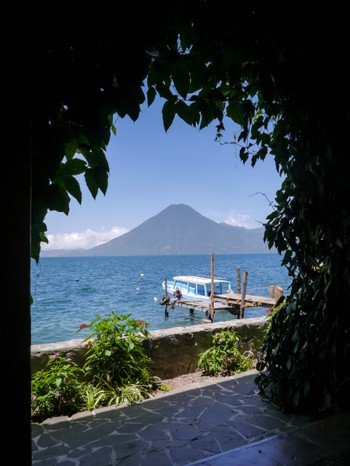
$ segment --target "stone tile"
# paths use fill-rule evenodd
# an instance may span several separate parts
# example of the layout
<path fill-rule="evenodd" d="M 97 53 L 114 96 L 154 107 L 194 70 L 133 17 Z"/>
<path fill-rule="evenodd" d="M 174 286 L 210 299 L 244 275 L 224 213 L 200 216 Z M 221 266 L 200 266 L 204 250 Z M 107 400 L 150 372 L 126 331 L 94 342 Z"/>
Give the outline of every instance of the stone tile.
<path fill-rule="evenodd" d="M 70 419 L 63 417 L 32 425 L 33 466 L 120 466 L 180 466 L 184 465 L 221 466 L 250 466 L 256 464 L 260 466 L 307 466 L 313 464 L 321 465 L 344 466 L 349 463 L 350 413 L 344 413 L 310 423 L 307 417 L 284 414 L 262 400 L 255 390 L 254 381 L 255 374 L 247 377 L 241 376 L 211 387 L 205 386 L 164 396 L 135 405 L 104 409 Z"/>

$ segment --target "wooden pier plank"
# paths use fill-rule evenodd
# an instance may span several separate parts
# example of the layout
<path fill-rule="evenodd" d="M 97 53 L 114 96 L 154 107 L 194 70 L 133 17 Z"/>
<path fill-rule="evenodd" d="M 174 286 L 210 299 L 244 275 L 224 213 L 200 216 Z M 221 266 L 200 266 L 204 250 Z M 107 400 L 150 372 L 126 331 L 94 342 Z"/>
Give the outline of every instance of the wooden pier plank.
<path fill-rule="evenodd" d="M 245 301 L 243 307 L 265 307 L 270 308 L 276 303 L 275 298 L 250 295 L 245 295 Z M 214 295 L 214 302 L 222 302 L 227 304 L 231 304 L 240 305 L 242 301 L 242 295 L 238 293 L 228 293 L 230 294 L 218 295 Z"/>
<path fill-rule="evenodd" d="M 232 313 L 239 314 L 239 309 L 242 302 L 242 295 L 238 293 L 231 293 L 227 294 L 214 296 L 214 310 L 227 310 Z M 243 308 L 258 307 L 270 308 L 276 303 L 274 298 L 250 295 L 246 295 Z M 205 312 L 207 315 L 210 310 L 210 301 L 187 299 L 183 298 L 175 304 L 177 305 L 175 306 L 187 308 L 191 310 L 197 310 Z"/>

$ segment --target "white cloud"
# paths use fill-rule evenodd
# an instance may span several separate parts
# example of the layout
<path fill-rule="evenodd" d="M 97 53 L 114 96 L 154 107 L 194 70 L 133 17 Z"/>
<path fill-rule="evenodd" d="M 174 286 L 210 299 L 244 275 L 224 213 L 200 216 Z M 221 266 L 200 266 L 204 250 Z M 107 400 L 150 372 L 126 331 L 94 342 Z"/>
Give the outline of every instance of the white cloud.
<path fill-rule="evenodd" d="M 261 225 L 258 225 L 256 221 L 252 221 L 249 215 L 247 214 L 243 214 L 232 212 L 231 212 L 228 217 L 228 218 L 223 221 L 226 223 L 235 226 L 245 227 L 245 228 L 249 229 L 261 227 Z"/>
<path fill-rule="evenodd" d="M 46 234 L 50 244 L 42 243 L 41 242 L 42 250 L 69 249 L 77 249 L 81 248 L 85 249 L 89 249 L 111 240 L 128 232 L 129 230 L 123 227 L 114 227 L 110 230 L 106 231 L 95 231 L 90 229 L 80 232 L 53 234 Z"/>

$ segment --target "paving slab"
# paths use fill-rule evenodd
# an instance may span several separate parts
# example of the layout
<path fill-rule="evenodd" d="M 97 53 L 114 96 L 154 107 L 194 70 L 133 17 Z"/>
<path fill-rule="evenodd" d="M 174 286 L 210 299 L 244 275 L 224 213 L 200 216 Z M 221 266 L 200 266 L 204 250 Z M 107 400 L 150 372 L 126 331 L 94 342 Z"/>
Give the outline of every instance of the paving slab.
<path fill-rule="evenodd" d="M 63 417 L 49 419 L 40 424 L 32 423 L 32 465 L 43 466 L 94 466 L 171 466 L 194 465 L 208 466 L 247 465 L 292 465 L 303 466 L 320 464 L 341 465 L 343 463 L 327 463 L 323 461 L 341 461 L 349 459 L 350 449 L 350 413 L 317 420 L 309 417 L 283 413 L 261 398 L 254 382 L 257 372 L 253 370 L 216 383 L 204 382 L 192 384 L 134 405 L 104 408 L 92 412 L 80 413 L 69 418 Z"/>

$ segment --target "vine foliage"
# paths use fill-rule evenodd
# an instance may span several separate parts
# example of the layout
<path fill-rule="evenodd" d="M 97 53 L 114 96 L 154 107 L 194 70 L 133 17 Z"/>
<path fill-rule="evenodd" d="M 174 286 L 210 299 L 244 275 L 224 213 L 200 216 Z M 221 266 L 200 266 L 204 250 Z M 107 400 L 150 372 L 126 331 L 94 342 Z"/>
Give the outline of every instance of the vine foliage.
<path fill-rule="evenodd" d="M 68 214 L 71 196 L 81 203 L 80 179 L 82 175 L 93 197 L 107 190 L 109 169 L 105 154 L 111 132 L 116 132 L 116 117 L 137 119 L 141 104 L 146 100 L 151 106 L 157 96 L 164 100 L 162 114 L 166 132 L 177 117 L 194 127 L 203 128 L 216 121 L 216 139 L 220 142 L 226 133 L 226 122 L 232 120 L 240 130 L 228 137 L 234 147 L 238 147 L 242 162 L 254 165 L 267 157 L 274 157 L 276 169 L 285 179 L 276 194 L 272 211 L 265 223 L 265 239 L 269 245 L 276 247 L 292 279 L 292 284 L 284 303 L 272 316 L 259 367 L 261 372 L 256 380 L 263 394 L 285 409 L 339 410 L 349 405 L 350 361 L 350 266 L 349 233 L 350 217 L 349 156 L 343 143 L 350 120 L 346 75 L 343 69 L 346 43 L 345 28 L 340 17 L 328 9 L 301 15 L 299 11 L 290 11 L 287 17 L 265 7 L 253 8 L 249 5 L 233 9 L 217 2 L 197 0 L 189 3 L 175 2 L 172 9 L 159 18 L 141 1 L 128 2 L 133 21 L 127 27 L 118 19 L 112 30 L 105 23 L 103 31 L 75 25 L 69 32 L 51 27 L 45 33 L 45 41 L 36 43 L 37 57 L 33 112 L 33 170 L 32 257 L 39 261 L 41 241 L 46 241 L 45 216 L 50 209 Z M 335 25 L 332 37 L 325 34 L 331 23 Z"/>

